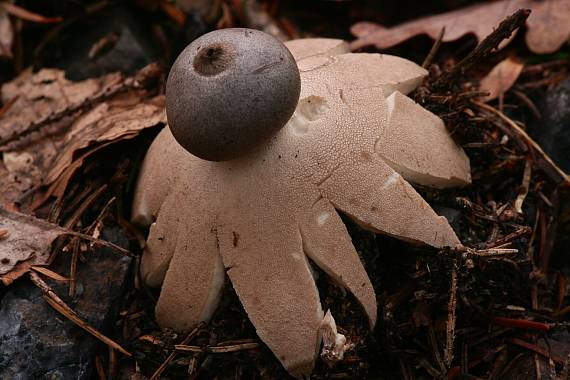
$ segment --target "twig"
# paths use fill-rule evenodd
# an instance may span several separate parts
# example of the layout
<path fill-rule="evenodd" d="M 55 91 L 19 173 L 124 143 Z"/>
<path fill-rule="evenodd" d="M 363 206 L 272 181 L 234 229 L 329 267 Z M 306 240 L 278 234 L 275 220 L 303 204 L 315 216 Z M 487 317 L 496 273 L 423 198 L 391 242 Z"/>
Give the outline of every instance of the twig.
<path fill-rule="evenodd" d="M 481 257 L 488 257 L 486 258 L 492 257 L 503 256 L 505 255 L 518 253 L 518 249 L 498 248 L 492 248 L 490 249 L 472 250 L 473 255 Z"/>
<path fill-rule="evenodd" d="M 451 272 L 451 280 L 449 297 L 448 306 L 448 315 L 446 329 L 446 345 L 444 354 L 444 358 L 447 368 L 450 368 L 453 359 L 453 355 L 455 335 L 456 318 L 457 300 L 457 286 L 458 288 L 457 279 L 457 261 L 453 260 Z"/>
<path fill-rule="evenodd" d="M 180 344 L 175 346 L 176 351 L 183 352 L 206 353 L 212 353 L 216 354 L 223 353 L 229 353 L 252 349 L 258 348 L 259 344 L 256 342 L 250 341 L 238 344 L 226 345 L 208 346 L 204 347 L 196 346 L 192 346 Z"/>
<path fill-rule="evenodd" d="M 120 253 L 130 257 L 135 257 L 137 256 L 130 251 L 115 244 L 104 240 L 99 239 L 89 235 L 73 231 L 62 229 L 61 234 L 66 235 L 75 236 L 86 240 L 96 245 L 100 245 L 106 247 L 108 247 Z"/>
<path fill-rule="evenodd" d="M 570 184 L 570 177 L 560 168 L 555 164 L 552 160 L 543 150 L 538 143 L 537 143 L 516 123 L 511 119 L 498 110 L 493 107 L 478 101 L 472 100 L 471 102 L 481 108 L 494 114 L 507 123 L 518 136 L 523 139 L 528 146 L 535 150 L 542 159 L 549 164 L 549 165 L 561 178 L 566 183 Z"/>
<path fill-rule="evenodd" d="M 83 329 L 101 341 L 128 356 L 132 356 L 130 353 L 117 343 L 104 335 L 84 321 L 76 314 L 74 310 L 69 307 L 39 276 L 38 274 L 32 271 L 29 274 L 31 281 L 44 293 L 44 298 L 48 304 L 79 327 Z"/>
<path fill-rule="evenodd" d="M 531 227 L 524 226 L 509 234 L 503 237 L 491 242 L 484 244 L 481 248 L 482 250 L 486 250 L 502 248 L 507 245 L 513 240 L 521 236 L 532 233 Z"/>
<path fill-rule="evenodd" d="M 160 376 L 166 368 L 175 357 L 178 351 L 173 350 L 166 359 L 160 366 L 153 374 L 149 380 L 156 380 L 160 378 Z M 196 335 L 202 326 L 203 325 L 198 325 L 188 334 L 182 342 L 182 346 L 188 344 Z"/>
<path fill-rule="evenodd" d="M 449 71 L 443 74 L 434 82 L 433 87 L 439 88 L 448 86 L 464 75 L 467 71 L 484 58 L 504 40 L 510 37 L 513 32 L 525 23 L 531 11 L 528 9 L 520 9 L 501 22 L 499 26 L 488 36 L 472 51 L 461 61 Z"/>
<path fill-rule="evenodd" d="M 545 349 L 536 345 L 529 343 L 521 339 L 515 338 L 510 338 L 509 342 L 518 346 L 532 351 L 546 358 L 551 359 L 558 365 L 564 365 L 565 359 L 560 356 L 553 353 L 549 352 Z"/>
<path fill-rule="evenodd" d="M 516 319 L 504 317 L 495 317 L 491 319 L 494 324 L 506 327 L 527 330 L 549 331 L 553 327 L 549 324 L 533 321 L 522 319 Z"/>
<path fill-rule="evenodd" d="M 125 78 L 118 76 L 115 83 L 113 83 L 100 92 L 80 103 L 71 105 L 59 111 L 50 114 L 36 121 L 32 122 L 21 131 L 16 132 L 0 141 L 0 150 L 5 150 L 7 144 L 31 134 L 39 130 L 43 127 L 66 117 L 71 116 L 80 111 L 90 109 L 95 105 L 107 100 L 121 93 L 133 90 L 143 89 L 148 87 L 150 83 L 162 74 L 162 70 L 159 65 L 155 63 L 151 63 L 140 70 L 133 76 Z"/>
<path fill-rule="evenodd" d="M 437 39 L 432 46 L 428 54 L 424 60 L 422 64 L 422 67 L 427 69 L 431 64 L 441 45 L 443 38 L 445 34 L 445 25 L 441 30 L 439 35 Z"/>
<path fill-rule="evenodd" d="M 523 214 L 522 206 L 528 194 L 529 190 L 530 183 L 531 177 L 531 166 L 530 161 L 527 160 L 525 163 L 525 166 L 523 174 L 523 178 L 520 190 L 518 195 L 514 202 L 514 206 L 516 213 Z"/>
<path fill-rule="evenodd" d="M 71 242 L 72 250 L 71 262 L 70 267 L 70 279 L 68 291 L 68 295 L 71 297 L 75 297 L 76 293 L 77 281 L 77 270 L 79 258 L 80 248 L 80 240 L 77 238 L 73 238 Z"/>
<path fill-rule="evenodd" d="M 48 277 L 54 281 L 67 282 L 71 281 L 71 278 L 68 278 L 61 275 L 42 266 L 34 266 L 36 265 L 29 267 L 33 270 L 44 275 L 44 276 Z"/>

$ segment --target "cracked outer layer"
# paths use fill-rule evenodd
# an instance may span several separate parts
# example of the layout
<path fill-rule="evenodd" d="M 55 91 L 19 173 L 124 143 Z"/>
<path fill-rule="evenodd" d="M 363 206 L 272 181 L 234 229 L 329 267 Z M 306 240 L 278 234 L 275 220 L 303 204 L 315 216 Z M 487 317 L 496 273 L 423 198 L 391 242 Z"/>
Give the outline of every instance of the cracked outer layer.
<path fill-rule="evenodd" d="M 373 328 L 378 317 L 374 290 L 338 212 L 343 212 L 366 228 L 402 239 L 437 247 L 462 245 L 447 221 L 436 214 L 406 180 L 437 187 L 462 185 L 470 183 L 469 162 L 462 149 L 455 145 L 438 118 L 409 99 L 404 95 L 420 83 L 427 71 L 413 63 L 397 57 L 377 54 L 310 55 L 311 40 L 305 40 L 308 48 L 292 47 L 301 73 L 301 96 L 295 112 L 285 126 L 265 144 L 239 159 L 223 162 L 205 161 L 191 155 L 178 145 L 168 129 L 163 130 L 152 145 L 143 165 L 133 206 L 133 218 L 145 222 L 153 221 L 142 261 L 142 276 L 149 285 L 163 285 L 156 312 L 160 325 L 184 331 L 210 316 L 223 283 L 225 270 L 259 336 L 293 376 L 300 377 L 311 374 L 320 344 L 319 327 L 324 316 L 308 258 L 340 285 L 355 295 Z"/>

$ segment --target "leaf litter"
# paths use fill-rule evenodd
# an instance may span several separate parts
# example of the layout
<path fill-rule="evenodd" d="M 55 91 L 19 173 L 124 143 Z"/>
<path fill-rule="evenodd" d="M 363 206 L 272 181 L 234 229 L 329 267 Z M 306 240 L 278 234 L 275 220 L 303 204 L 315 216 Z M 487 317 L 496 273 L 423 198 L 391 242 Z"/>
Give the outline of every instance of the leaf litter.
<path fill-rule="evenodd" d="M 93 244 L 107 246 L 122 254 L 133 255 L 128 251 L 115 245 L 92 236 L 71 230 L 91 203 L 85 200 L 70 219 L 66 228 L 39 218 L 17 212 L 21 208 L 29 211 L 42 205 L 50 196 L 63 197 L 70 180 L 87 158 L 108 145 L 135 137 L 144 129 L 165 124 L 164 100 L 162 96 L 146 90 L 147 82 L 155 79 L 161 72 L 155 64 L 142 70 L 133 77 L 124 77 L 117 73 L 76 83 L 66 80 L 62 70 L 45 69 L 33 74 L 30 69 L 2 87 L 2 98 L 5 104 L 0 121 L 0 149 L 3 159 L 0 165 L 0 185 L 5 189 L 0 196 L 0 281 L 8 285 L 28 272 L 33 283 L 43 290 L 46 302 L 77 325 L 108 345 L 128 356 L 129 352 L 85 322 L 43 282 L 36 272 L 55 280 L 64 280 L 74 284 L 74 272 L 69 280 L 43 267 L 50 264 L 63 246 L 61 238 L 68 236 L 89 241 Z M 39 195 L 37 199 L 25 201 L 28 193 Z M 102 186 L 93 193 L 101 196 Z M 93 229 L 93 235 L 98 234 L 97 229 Z"/>
<path fill-rule="evenodd" d="M 40 196 L 28 208 L 37 208 L 50 196 L 62 197 L 72 176 L 83 163 L 85 159 L 104 147 L 116 142 L 136 137 L 143 129 L 165 124 L 164 97 L 152 95 L 145 90 L 143 84 L 158 74 L 157 67 L 147 67 L 130 79 L 116 73 L 75 83 L 66 80 L 63 71 L 52 69 L 44 69 L 35 74 L 28 70 L 11 82 L 2 86 L 2 98 L 6 101 L 15 99 L 0 121 L 0 149 L 3 153 L 3 163 L 0 167 L 0 186 L 4 189 L 0 201 L 0 227 L 5 235 L 0 241 L 0 274 L 5 282 L 10 282 L 28 271 L 32 265 L 45 265 L 49 262 L 51 244 L 60 236 L 79 234 L 52 223 L 5 209 L 9 207 L 14 210 L 20 208 L 22 197 L 32 189 Z M 74 116 L 60 123 L 68 114 Z"/>
<path fill-rule="evenodd" d="M 379 49 L 390 48 L 418 35 L 425 34 L 435 40 L 444 27 L 443 43 L 453 41 L 471 33 L 480 41 L 491 33 L 497 24 L 518 9 L 525 8 L 531 9 L 532 13 L 527 22 L 526 42 L 529 49 L 533 52 L 539 54 L 553 53 L 570 39 L 570 0 L 501 0 L 500 1 L 484 2 L 442 14 L 424 17 L 391 27 L 387 27 L 371 22 L 359 22 L 352 26 L 351 31 L 357 39 L 350 44 L 353 50 L 372 45 Z M 499 48 L 505 47 L 514 36 L 502 43 Z"/>
<path fill-rule="evenodd" d="M 348 297 L 344 304 L 333 304 L 327 296 L 322 302 L 334 309 L 340 331 L 358 343 L 354 351 L 333 369 L 318 368 L 314 378 L 323 379 L 333 376 L 354 378 L 380 373 L 408 378 L 431 376 L 456 378 L 462 374 L 496 377 L 517 365 L 527 352 L 538 353 L 534 358 L 537 368 L 553 361 L 558 372 L 569 373 L 565 357 L 555 346 L 544 346 L 536 332 L 563 328 L 568 313 L 565 272 L 561 271 L 556 279 L 558 290 L 541 280 L 548 269 L 548 245 L 545 241 L 559 211 L 555 194 L 563 188 L 559 181 L 564 175 L 543 162 L 542 154 L 522 132 L 518 117 L 506 112 L 518 103 L 515 91 L 533 91 L 546 88 L 567 75 L 565 62 L 547 62 L 523 67 L 514 91 L 503 90 L 504 104 L 470 102 L 481 95 L 479 89 L 462 76 L 437 88 L 430 86 L 440 75 L 438 58 L 433 60 L 431 81 L 415 95 L 416 100 L 443 118 L 472 157 L 475 185 L 461 192 L 425 194 L 430 201 L 458 206 L 461 216 L 461 239 L 479 251 L 457 252 L 427 252 L 404 246 L 396 246 L 388 239 L 367 234 L 349 225 L 354 239 L 374 276 L 373 283 L 382 288 L 383 326 L 371 334 L 362 327 L 353 301 Z M 171 378 L 204 377 L 235 378 L 264 373 L 270 378 L 279 378 L 279 370 L 263 348 L 212 357 L 207 348 L 229 345 L 237 339 L 255 338 L 255 333 L 230 290 L 225 305 L 209 326 L 201 325 L 186 337 L 158 333 L 152 321 L 152 313 L 140 296 L 122 310 L 115 335 L 129 342 L 126 348 L 137 356 L 136 367 L 147 376 L 159 377 L 161 372 Z M 32 210 L 32 203 L 27 194 L 46 193 L 50 188 L 44 184 L 49 169 L 77 163 L 75 171 L 80 177 L 87 168 L 76 159 L 100 145 L 99 136 L 86 146 L 78 145 L 65 155 L 46 155 L 48 164 L 36 161 L 35 150 L 47 149 L 45 140 L 74 141 L 69 131 L 76 121 L 92 111 L 96 120 L 103 109 L 96 110 L 102 103 L 112 103 L 122 96 L 113 91 L 97 92 L 78 105 L 48 112 L 46 119 L 36 119 L 22 128 L 23 134 L 6 145 L 0 165 L 0 185 L 11 188 L 0 200 L 10 209 Z M 86 184 L 66 179 L 59 169 L 54 172 L 58 189 L 52 194 L 64 194 L 57 203 L 62 215 L 72 210 L 96 192 L 97 183 Z M 108 371 L 98 370 L 100 376 L 117 372 L 117 362 L 134 368 L 134 361 L 110 354 Z M 69 222 L 70 228 L 88 231 L 101 222 L 100 217 L 88 227 L 82 227 L 80 217 L 59 217 L 49 219 Z M 34 167 L 29 186 L 20 188 L 14 183 Z M 5 115 L 18 100 L 18 96 L 4 100 L 0 113 Z M 50 290 L 36 275 L 29 277 L 50 297 Z M 12 232 L 0 226 L 0 246 Z M 327 294 L 336 292 L 321 275 L 321 284 Z M 74 316 L 60 305 L 55 307 L 73 321 Z M 129 297 L 143 292 L 135 283 Z M 154 96 L 146 94 L 140 100 L 149 102 Z M 410 317 L 411 312 L 421 323 L 415 325 Z M 8 166 L 12 172 L 10 181 L 5 178 Z M 54 273 L 42 272 L 48 278 L 58 278 Z M 125 91 L 132 92 L 134 87 L 124 86 Z M 485 7 L 500 2 L 486 2 Z M 95 128 L 106 129 L 95 122 Z M 123 87 L 122 79 L 115 85 Z"/>
<path fill-rule="evenodd" d="M 28 70 L 11 82 L 2 86 L 2 99 L 6 102 L 15 99 L 0 121 L 0 151 L 4 152 L 3 163 L 0 167 L 0 184 L 6 189 L 0 197 L 2 204 L 22 203 L 22 197 L 32 190 L 42 188 L 33 201 L 35 209 L 51 196 L 61 197 L 69 180 L 86 159 L 102 148 L 116 142 L 136 137 L 143 129 L 165 124 L 166 120 L 163 96 L 150 94 L 144 90 L 144 83 L 158 75 L 156 66 L 152 66 L 142 70 L 137 77 L 125 78 L 120 74 L 115 73 L 75 83 L 67 80 L 61 70 L 44 69 L 34 74 Z"/>
<path fill-rule="evenodd" d="M 480 89 L 483 91 L 488 91 L 489 95 L 484 100 L 489 101 L 496 99 L 501 96 L 513 86 L 519 77 L 524 67 L 524 64 L 515 58 L 508 57 L 496 65 L 480 82 Z"/>

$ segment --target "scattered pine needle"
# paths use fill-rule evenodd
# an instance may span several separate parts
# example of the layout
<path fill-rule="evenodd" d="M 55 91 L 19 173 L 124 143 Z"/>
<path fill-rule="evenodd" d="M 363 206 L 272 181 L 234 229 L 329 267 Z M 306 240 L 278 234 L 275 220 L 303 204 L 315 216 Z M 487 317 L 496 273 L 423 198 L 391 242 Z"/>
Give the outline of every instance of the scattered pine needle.
<path fill-rule="evenodd" d="M 169 355 L 157 370 L 152 375 L 149 380 L 158 380 L 163 372 L 175 357 L 177 353 L 175 349 Z M 198 325 L 188 334 L 182 342 L 183 346 L 184 345 L 188 344 L 197 334 L 202 326 L 203 325 Z"/>
<path fill-rule="evenodd" d="M 422 64 L 422 67 L 426 69 L 430 66 L 441 45 L 443 38 L 445 34 L 445 27 L 443 27 L 440 32 L 437 39 L 432 46 L 428 54 L 424 60 Z"/>
<path fill-rule="evenodd" d="M 523 348 L 527 349 L 544 357 L 553 360 L 557 364 L 562 366 L 565 362 L 565 358 L 564 358 L 536 345 L 517 338 L 510 338 L 509 342 Z"/>
<path fill-rule="evenodd" d="M 63 276 L 53 271 L 52 271 L 45 267 L 41 266 L 31 266 L 31 269 L 37 272 L 42 274 L 47 277 L 53 280 L 63 282 L 67 282 L 71 281 L 71 279 Z"/>
<path fill-rule="evenodd" d="M 448 307 L 448 315 L 446 329 L 446 345 L 444 355 L 445 365 L 450 369 L 453 359 L 453 355 L 455 335 L 456 320 L 457 298 L 458 281 L 457 268 L 457 262 L 454 260 L 451 271 L 451 280 Z"/>
<path fill-rule="evenodd" d="M 230 353 L 247 350 L 254 349 L 259 347 L 259 343 L 250 341 L 239 344 L 226 345 L 210 346 L 203 347 L 197 346 L 181 345 L 175 345 L 175 349 L 180 352 L 209 353 L 219 354 L 220 353 Z"/>
<path fill-rule="evenodd" d="M 492 320 L 494 324 L 506 327 L 528 330 L 548 331 L 553 327 L 549 324 L 533 321 L 522 319 L 517 319 L 502 317 L 494 317 Z"/>

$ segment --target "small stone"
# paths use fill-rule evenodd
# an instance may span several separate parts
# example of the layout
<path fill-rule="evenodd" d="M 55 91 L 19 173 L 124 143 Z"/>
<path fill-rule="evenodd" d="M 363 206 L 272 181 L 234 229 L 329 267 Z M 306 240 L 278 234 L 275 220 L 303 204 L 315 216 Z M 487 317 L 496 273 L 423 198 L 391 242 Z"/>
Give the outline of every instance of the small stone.
<path fill-rule="evenodd" d="M 529 131 L 531 135 L 541 146 L 560 168 L 566 172 L 570 172 L 570 77 L 562 82 L 556 87 L 549 90 L 544 97 L 539 103 L 539 108 L 542 114 L 542 119 L 532 125 Z"/>
<path fill-rule="evenodd" d="M 96 17 L 90 17 L 83 22 L 64 30 L 61 34 L 61 38 L 55 39 L 53 44 L 44 49 L 47 66 L 54 66 L 64 70 L 68 79 L 77 81 L 100 76 L 111 72 L 118 71 L 128 74 L 133 74 L 138 70 L 157 60 L 157 50 L 153 43 L 152 35 L 148 32 L 149 28 L 140 24 L 137 17 L 125 6 L 115 6 L 103 11 Z"/>
<path fill-rule="evenodd" d="M 27 279 L 21 279 L 8 288 L 0 302 L 0 379 L 22 380 L 35 378 L 48 379 L 90 379 L 94 368 L 94 354 L 101 345 L 99 341 L 50 307 L 43 298 L 42 292 Z M 77 285 L 83 289 L 82 294 L 71 300 L 67 297 L 68 285 L 45 279 L 58 295 L 89 324 L 105 334 L 109 331 L 115 320 L 124 291 L 132 258 L 115 253 L 109 248 L 98 248 L 88 255 L 88 260 L 78 266 Z M 104 230 L 104 238 L 124 247 L 128 246 L 128 240 L 119 228 Z M 69 263 L 63 263 L 50 269 L 60 273 L 66 273 Z"/>

